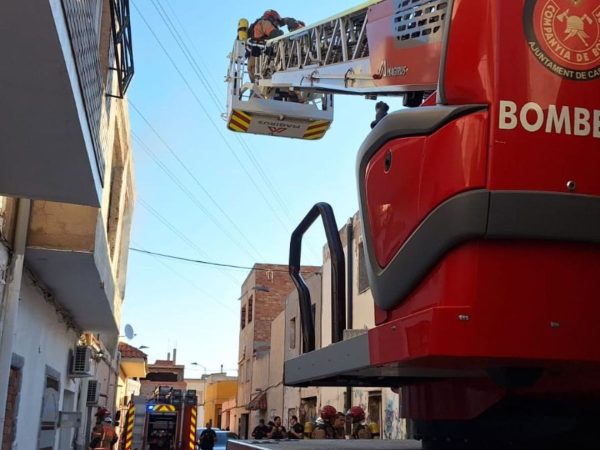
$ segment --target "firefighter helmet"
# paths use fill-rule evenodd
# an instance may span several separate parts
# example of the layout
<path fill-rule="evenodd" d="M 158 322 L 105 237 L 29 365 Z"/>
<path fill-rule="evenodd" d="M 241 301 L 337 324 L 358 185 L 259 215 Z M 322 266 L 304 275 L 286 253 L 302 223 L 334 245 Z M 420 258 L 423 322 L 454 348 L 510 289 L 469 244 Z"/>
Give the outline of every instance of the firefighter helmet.
<path fill-rule="evenodd" d="M 353 406 L 347 411 L 346 415 L 351 417 L 353 421 L 358 422 L 363 421 L 365 418 L 365 413 L 362 407 L 358 406 Z"/>
<path fill-rule="evenodd" d="M 107 409 L 103 407 L 100 407 L 95 414 L 97 418 L 101 419 L 100 420 L 107 416 L 111 416 L 111 412 Z"/>
<path fill-rule="evenodd" d="M 304 423 L 304 434 L 309 435 L 313 432 L 314 427 L 312 422 L 308 421 Z"/>
<path fill-rule="evenodd" d="M 262 19 L 268 20 L 274 24 L 279 25 L 281 22 L 281 17 L 277 11 L 270 9 L 265 11 L 262 17 Z"/>
<path fill-rule="evenodd" d="M 337 411 L 334 406 L 329 405 L 325 405 L 321 410 L 321 411 L 320 415 L 323 420 L 329 420 L 335 417 L 337 413 Z"/>

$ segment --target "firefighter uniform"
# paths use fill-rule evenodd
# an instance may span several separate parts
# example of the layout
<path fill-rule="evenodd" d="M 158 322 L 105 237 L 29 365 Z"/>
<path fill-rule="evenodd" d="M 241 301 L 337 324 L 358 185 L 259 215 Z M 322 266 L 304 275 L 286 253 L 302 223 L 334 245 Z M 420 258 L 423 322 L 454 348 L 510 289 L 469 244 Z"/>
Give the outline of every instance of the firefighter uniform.
<path fill-rule="evenodd" d="M 96 425 L 93 430 L 92 434 L 92 438 L 90 444 L 90 449 L 99 450 L 112 450 L 114 445 L 118 438 L 115 430 L 111 422 L 104 422 Z"/>

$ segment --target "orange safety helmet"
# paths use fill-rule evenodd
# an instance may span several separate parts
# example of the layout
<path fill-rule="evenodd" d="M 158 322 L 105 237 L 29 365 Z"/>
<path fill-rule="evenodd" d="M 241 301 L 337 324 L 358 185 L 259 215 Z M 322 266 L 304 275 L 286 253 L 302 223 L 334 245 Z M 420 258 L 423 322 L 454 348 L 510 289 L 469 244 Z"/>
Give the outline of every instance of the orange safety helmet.
<path fill-rule="evenodd" d="M 323 420 L 329 420 L 335 417 L 337 413 L 337 411 L 334 406 L 329 405 L 325 405 L 321 410 L 321 411 L 320 415 Z"/>
<path fill-rule="evenodd" d="M 262 17 L 262 19 L 268 20 L 274 24 L 279 25 L 281 22 L 281 17 L 277 11 L 270 9 L 266 11 L 265 11 Z"/>
<path fill-rule="evenodd" d="M 346 416 L 350 416 L 354 421 L 363 421 L 365 418 L 365 413 L 362 407 L 358 406 L 353 406 L 347 411 Z"/>

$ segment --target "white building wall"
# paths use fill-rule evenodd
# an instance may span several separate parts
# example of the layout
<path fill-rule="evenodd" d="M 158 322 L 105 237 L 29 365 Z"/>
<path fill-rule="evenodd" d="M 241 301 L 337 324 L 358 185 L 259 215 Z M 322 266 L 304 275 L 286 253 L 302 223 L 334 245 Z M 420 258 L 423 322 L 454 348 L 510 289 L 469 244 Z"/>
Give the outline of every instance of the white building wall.
<path fill-rule="evenodd" d="M 200 379 L 185 379 L 187 385 L 187 389 L 195 389 L 198 401 L 197 414 L 197 423 L 204 426 L 205 422 L 204 405 L 205 400 L 206 382 L 206 378 Z"/>
<path fill-rule="evenodd" d="M 391 389 L 382 389 L 382 408 L 383 410 L 380 431 L 382 439 L 406 439 L 407 437 L 406 419 L 402 419 L 400 416 L 400 399 L 399 394 L 394 393 Z"/>
<path fill-rule="evenodd" d="M 16 337 L 13 352 L 23 359 L 22 379 L 14 450 L 30 450 L 37 449 L 41 417 L 42 403 L 45 387 L 47 366 L 59 375 L 59 388 L 58 411 L 62 410 L 65 391 L 72 402 L 73 409 L 76 409 L 76 400 L 79 394 L 80 380 L 68 378 L 69 350 L 75 347 L 79 334 L 68 328 L 64 321 L 57 313 L 53 304 L 47 301 L 28 275 L 24 275 L 20 299 Z M 67 444 L 75 430 L 69 430 L 63 440 L 62 444 Z M 55 448 L 58 448 L 60 432 L 57 428 L 55 439 Z"/>
<path fill-rule="evenodd" d="M 276 416 L 280 416 L 284 424 L 286 420 L 286 415 L 284 409 L 284 397 L 283 374 L 285 339 L 284 333 L 286 328 L 285 319 L 285 311 L 282 311 L 271 324 L 271 346 L 269 366 L 269 379 L 267 399 L 267 403 L 269 411 L 269 420 Z"/>

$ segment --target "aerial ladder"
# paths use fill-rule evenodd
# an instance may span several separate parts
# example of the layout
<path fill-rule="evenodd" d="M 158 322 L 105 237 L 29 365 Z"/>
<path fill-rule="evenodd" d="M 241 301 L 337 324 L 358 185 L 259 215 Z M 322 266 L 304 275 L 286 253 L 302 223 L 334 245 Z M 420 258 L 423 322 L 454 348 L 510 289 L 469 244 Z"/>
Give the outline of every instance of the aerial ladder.
<path fill-rule="evenodd" d="M 243 32 L 234 42 L 227 79 L 228 87 L 227 124 L 231 131 L 306 139 L 319 139 L 325 134 L 333 120 L 333 93 L 340 93 L 375 97 L 379 95 L 403 95 L 407 106 L 416 106 L 420 104 L 424 94 L 436 90 L 440 56 L 442 28 L 448 2 L 440 0 L 426 2 L 418 8 L 398 9 L 393 15 L 396 31 L 392 36 L 381 35 L 382 24 L 389 19 L 389 2 L 373 0 L 322 21 L 260 44 L 249 42 Z M 247 63 L 251 46 L 260 47 L 261 51 L 252 83 L 247 70 Z M 401 59 L 392 57 L 384 50 L 390 45 L 403 51 Z"/>
<path fill-rule="evenodd" d="M 331 121 L 332 94 L 404 95 L 409 107 L 390 113 L 375 126 L 358 149 L 356 169 L 359 197 L 359 211 L 367 271 L 374 302 L 374 328 L 344 340 L 344 329 L 352 328 L 352 319 L 346 317 L 345 258 L 331 207 L 323 203 L 315 205 L 293 233 L 290 246 L 290 273 L 299 292 L 304 354 L 285 362 L 284 383 L 289 386 L 387 386 L 401 389 L 401 415 L 410 421 L 410 436 L 422 440 L 424 449 L 538 449 L 597 448 L 600 417 L 600 283 L 600 95 L 600 3 L 586 0 L 386 0 L 368 3 L 327 20 L 266 42 L 255 84 L 244 82 L 242 52 L 238 48 L 230 74 L 230 128 L 237 131 L 303 138 L 314 120 Z M 319 216 L 323 219 L 332 262 L 331 345 L 316 349 L 310 294 L 299 272 L 302 236 Z M 258 127 L 255 120 L 281 122 L 283 130 Z M 237 110 L 247 115 L 246 127 L 233 119 Z M 298 133 L 287 132 L 287 120 L 298 122 Z M 309 114 L 319 104 L 318 114 L 331 114 L 325 119 Z"/>

